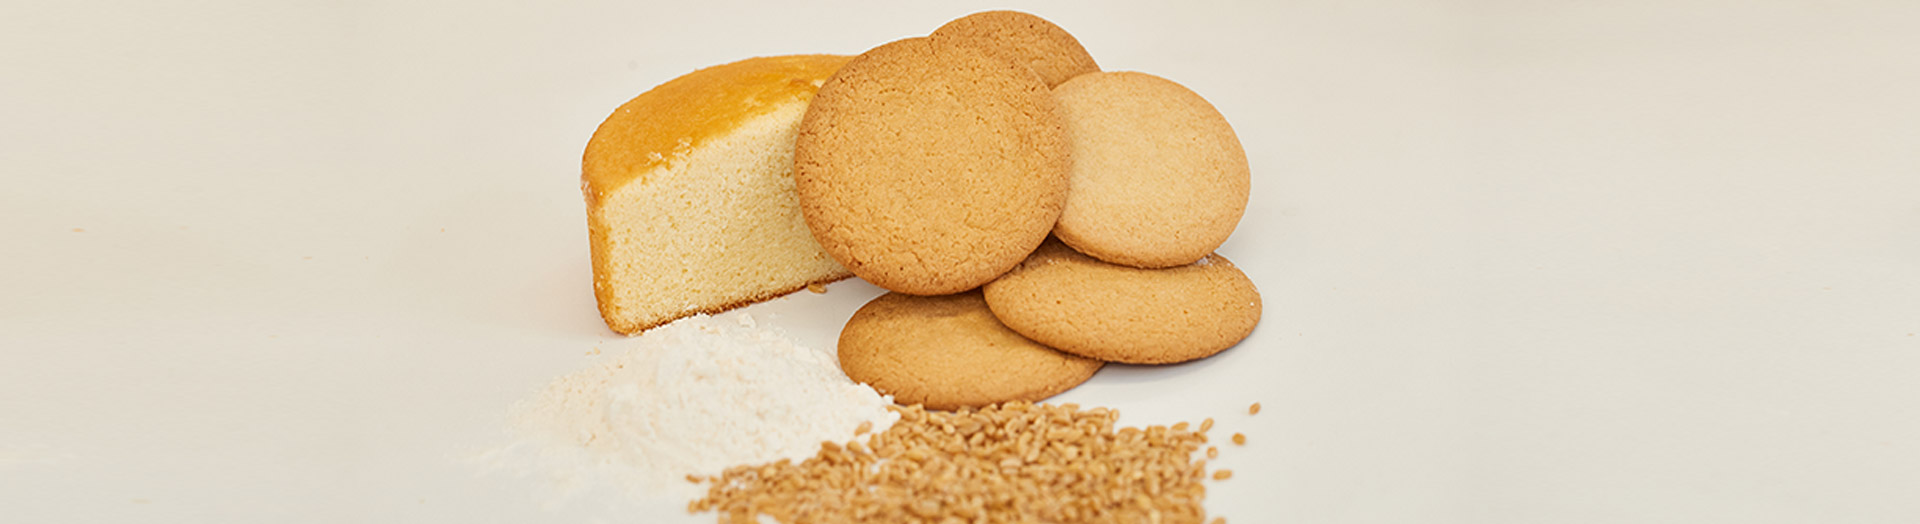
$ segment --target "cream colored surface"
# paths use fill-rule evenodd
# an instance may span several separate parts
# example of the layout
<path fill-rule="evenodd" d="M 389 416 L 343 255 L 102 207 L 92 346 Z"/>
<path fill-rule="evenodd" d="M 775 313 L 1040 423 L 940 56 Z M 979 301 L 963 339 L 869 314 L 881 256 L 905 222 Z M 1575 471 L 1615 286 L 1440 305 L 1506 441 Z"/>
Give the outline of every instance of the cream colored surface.
<path fill-rule="evenodd" d="M 551 511 L 540 506 L 528 479 L 478 476 L 456 459 L 500 440 L 508 404 L 622 343 L 594 314 L 577 179 L 581 145 L 611 107 L 677 74 L 749 56 L 807 52 L 856 53 L 980 9 L 1011 7 L 1037 12 L 1072 32 L 1107 69 L 1150 71 L 1205 93 L 1239 131 L 1254 173 L 1252 203 L 1235 236 L 1221 248 L 1263 291 L 1264 322 L 1239 348 L 1169 369 L 1111 366 L 1058 400 L 1120 408 L 1124 426 L 1215 417 L 1215 434 L 1250 437 L 1209 463 L 1235 472 L 1207 489 L 1209 509 L 1233 523 L 1895 523 L 1920 521 L 1920 299 L 1920 53 L 1920 5 L 1904 2 L 1324 2 L 1253 5 L 1109 3 L 828 4 L 168 3 L 10 3 L 0 11 L 0 363 L 0 519 L 9 522 L 713 522 L 681 514 L 685 501 L 593 500 Z M 853 280 L 746 309 L 808 345 L 824 347 L 875 288 Z"/>

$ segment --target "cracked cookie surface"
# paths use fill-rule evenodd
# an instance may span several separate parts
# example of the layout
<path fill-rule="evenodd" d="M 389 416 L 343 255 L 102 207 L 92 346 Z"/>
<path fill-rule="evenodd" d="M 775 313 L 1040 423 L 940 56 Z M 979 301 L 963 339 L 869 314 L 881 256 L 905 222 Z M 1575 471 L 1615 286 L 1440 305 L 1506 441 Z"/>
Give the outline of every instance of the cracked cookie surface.
<path fill-rule="evenodd" d="M 813 235 L 833 258 L 865 280 L 892 291 L 921 295 L 948 294 L 975 288 L 1013 267 L 1045 239 L 1065 204 L 1069 155 L 1063 120 L 1046 84 L 1029 69 L 990 56 L 975 48 L 924 38 L 910 38 L 879 46 L 853 59 L 822 86 L 801 123 L 795 151 L 795 181 L 801 210 Z"/>

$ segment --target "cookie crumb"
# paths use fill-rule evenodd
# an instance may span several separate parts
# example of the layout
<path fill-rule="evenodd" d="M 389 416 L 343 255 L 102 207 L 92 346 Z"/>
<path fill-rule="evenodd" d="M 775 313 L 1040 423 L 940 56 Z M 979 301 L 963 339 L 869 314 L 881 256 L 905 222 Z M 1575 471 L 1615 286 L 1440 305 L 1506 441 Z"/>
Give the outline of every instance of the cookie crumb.
<path fill-rule="evenodd" d="M 1255 401 L 1249 408 L 1249 415 L 1256 415 L 1260 412 L 1261 408 L 1261 404 Z"/>
<path fill-rule="evenodd" d="M 1232 441 L 1237 445 L 1244 445 L 1246 441 L 1245 435 L 1241 433 L 1235 433 L 1232 437 Z"/>
<path fill-rule="evenodd" d="M 806 287 L 807 290 L 815 294 L 825 294 L 828 288 L 822 283 L 814 282 L 816 283 L 809 283 Z"/>

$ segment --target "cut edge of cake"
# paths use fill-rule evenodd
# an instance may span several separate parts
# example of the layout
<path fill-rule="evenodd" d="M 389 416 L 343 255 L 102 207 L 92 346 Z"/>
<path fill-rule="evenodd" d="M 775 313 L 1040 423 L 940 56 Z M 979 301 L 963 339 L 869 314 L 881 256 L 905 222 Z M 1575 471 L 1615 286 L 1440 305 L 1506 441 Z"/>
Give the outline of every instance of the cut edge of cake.
<path fill-rule="evenodd" d="M 596 132 L 583 161 L 583 190 L 587 201 L 595 296 L 603 318 L 612 330 L 631 335 L 690 315 L 717 313 L 853 276 L 820 248 L 803 221 L 793 187 L 792 154 L 798 124 L 814 92 L 848 58 L 828 55 L 756 58 L 700 70 L 657 87 L 622 106 Z"/>

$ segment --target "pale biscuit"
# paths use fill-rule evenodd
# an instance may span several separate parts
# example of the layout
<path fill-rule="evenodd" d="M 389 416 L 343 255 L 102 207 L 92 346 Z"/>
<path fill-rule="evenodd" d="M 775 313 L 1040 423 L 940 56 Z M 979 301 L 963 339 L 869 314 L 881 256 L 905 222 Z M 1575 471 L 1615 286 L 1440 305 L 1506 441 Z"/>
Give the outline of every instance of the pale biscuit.
<path fill-rule="evenodd" d="M 1078 75 L 1099 71 L 1099 66 L 1077 39 L 1060 27 L 1038 16 L 1016 11 L 987 11 L 969 15 L 949 22 L 933 32 L 930 37 L 936 39 L 950 39 L 961 44 L 979 47 L 990 54 L 1031 68 L 1050 87 L 1057 86 Z"/>
<path fill-rule="evenodd" d="M 979 290 L 954 295 L 922 296 L 888 293 L 868 303 L 855 313 L 840 335 L 838 347 L 840 365 L 850 379 L 870 385 L 904 405 L 920 403 L 929 408 L 946 410 L 987 405 L 1016 400 L 1038 402 L 1087 381 L 1104 363 L 1061 352 L 1031 341 L 1002 325 L 989 310 Z"/>
<path fill-rule="evenodd" d="M 1220 246 L 1234 230 L 1247 205 L 1250 181 L 1248 162 L 1239 140 L 1225 118 L 1201 96 L 1175 83 L 1143 72 L 1104 72 L 1081 75 L 1054 90 L 1066 118 L 1074 154 L 1068 202 L 1053 233 L 1074 249 L 1108 262 L 1143 268 L 1169 267 L 1196 262 Z"/>
<path fill-rule="evenodd" d="M 1142 364 L 1166 364 L 1208 357 L 1233 346 L 1249 335 L 1258 323 L 1262 309 L 1260 295 L 1248 277 L 1224 257 L 1214 254 L 1188 265 L 1159 269 L 1141 269 L 1102 262 L 1077 252 L 1058 241 L 1047 241 L 1022 265 L 983 288 L 985 300 L 997 318 L 1015 332 L 1059 350 L 1105 361 Z"/>
<path fill-rule="evenodd" d="M 808 227 L 827 252 L 856 275 L 888 290 L 919 295 L 947 294 L 976 288 L 1016 265 L 1047 236 L 1065 202 L 1069 153 L 1059 110 L 1045 84 L 1031 70 L 989 56 L 976 48 L 937 42 L 927 38 L 911 38 L 879 46 L 853 59 L 822 86 L 801 123 L 795 151 L 797 196 Z"/>

